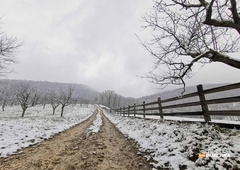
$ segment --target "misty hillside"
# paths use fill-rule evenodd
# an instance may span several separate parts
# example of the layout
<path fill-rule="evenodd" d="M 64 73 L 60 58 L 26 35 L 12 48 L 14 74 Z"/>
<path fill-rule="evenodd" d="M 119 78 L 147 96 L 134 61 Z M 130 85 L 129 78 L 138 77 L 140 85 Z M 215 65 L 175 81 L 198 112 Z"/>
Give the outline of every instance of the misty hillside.
<path fill-rule="evenodd" d="M 69 86 L 70 84 L 66 83 L 51 82 L 45 81 L 39 81 L 21 80 L 15 80 L 5 79 L 1 79 L 0 82 L 0 86 L 1 88 L 5 88 L 7 85 L 12 84 L 10 85 L 15 85 L 23 83 L 29 84 L 38 89 L 39 92 L 43 93 L 47 92 L 51 90 L 58 90 L 62 88 L 63 89 Z M 74 95 L 77 97 L 83 98 L 89 100 L 94 100 L 99 94 L 99 92 L 95 90 L 88 86 L 80 84 L 71 84 L 73 86 L 74 90 Z"/>

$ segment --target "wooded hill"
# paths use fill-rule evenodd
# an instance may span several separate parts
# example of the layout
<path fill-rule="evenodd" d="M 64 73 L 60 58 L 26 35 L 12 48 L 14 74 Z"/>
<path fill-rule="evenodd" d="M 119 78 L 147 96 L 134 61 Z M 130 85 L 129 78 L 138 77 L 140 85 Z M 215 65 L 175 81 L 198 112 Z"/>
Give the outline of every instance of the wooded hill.
<path fill-rule="evenodd" d="M 41 93 L 43 94 L 48 92 L 52 90 L 58 91 L 58 90 L 67 88 L 71 84 L 74 90 L 74 95 L 75 97 L 79 97 L 88 100 L 94 100 L 98 97 L 99 93 L 99 92 L 88 86 L 80 84 L 59 83 L 57 82 L 39 81 L 23 80 L 15 80 L 5 79 L 1 79 L 0 82 L 0 90 L 8 88 L 9 85 L 16 85 L 24 83 L 25 84 L 29 84 L 29 85 L 34 87 L 35 88 Z"/>

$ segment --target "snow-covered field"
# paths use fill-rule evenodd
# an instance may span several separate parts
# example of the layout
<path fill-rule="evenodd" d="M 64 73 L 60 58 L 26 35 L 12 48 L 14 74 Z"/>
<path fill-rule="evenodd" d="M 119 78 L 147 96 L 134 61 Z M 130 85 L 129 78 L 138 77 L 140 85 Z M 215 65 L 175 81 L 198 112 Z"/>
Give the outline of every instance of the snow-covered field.
<path fill-rule="evenodd" d="M 19 149 L 40 142 L 45 139 L 52 137 L 53 135 L 63 131 L 85 120 L 93 114 L 95 107 L 91 105 L 87 108 L 83 108 L 79 106 L 67 106 L 64 111 L 64 115 L 62 119 L 60 116 L 60 109 L 56 110 L 55 115 L 52 115 L 52 109 L 50 105 L 47 105 L 43 110 L 43 106 L 37 106 L 27 109 L 26 113 L 24 118 L 21 118 L 21 110 L 20 106 L 6 107 L 5 111 L 0 113 L 0 157 L 4 157 L 15 152 Z"/>
<path fill-rule="evenodd" d="M 151 156 L 147 159 L 152 159 L 157 162 L 152 163 L 156 169 L 158 167 L 177 170 L 180 169 L 192 169 L 207 170 L 218 169 L 222 170 L 227 169 L 240 169 L 240 131 L 235 129 L 226 129 L 207 124 L 199 123 L 187 123 L 172 121 L 158 122 L 155 120 L 146 120 L 138 118 L 123 117 L 104 111 L 105 115 L 113 122 L 120 131 L 128 137 L 134 139 L 139 145 L 141 151 L 151 152 Z M 199 158 L 199 153 L 206 154 L 204 158 Z"/>

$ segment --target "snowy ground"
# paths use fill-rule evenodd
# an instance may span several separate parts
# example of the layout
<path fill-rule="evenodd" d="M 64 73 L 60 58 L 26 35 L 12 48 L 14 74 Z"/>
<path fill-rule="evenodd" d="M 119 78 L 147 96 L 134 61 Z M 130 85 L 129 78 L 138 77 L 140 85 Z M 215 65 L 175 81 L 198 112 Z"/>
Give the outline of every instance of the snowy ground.
<path fill-rule="evenodd" d="M 102 118 L 100 114 L 101 113 L 97 113 L 97 115 L 91 126 L 87 129 L 86 133 L 86 137 L 90 136 L 88 135 L 94 133 L 98 133 L 102 125 Z"/>
<path fill-rule="evenodd" d="M 37 106 L 27 109 L 26 113 L 24 118 L 21 118 L 21 110 L 20 106 L 7 107 L 5 111 L 0 113 L 0 157 L 4 157 L 15 152 L 19 149 L 39 142 L 45 139 L 52 137 L 53 135 L 65 130 L 85 120 L 92 115 L 92 114 L 95 109 L 94 105 L 87 108 L 82 108 L 79 106 L 71 107 L 73 106 L 67 106 L 64 111 L 64 115 L 62 119 L 60 116 L 60 109 L 56 110 L 55 115 L 52 115 L 52 108 L 48 104 L 44 110 L 42 106 Z"/>
<path fill-rule="evenodd" d="M 170 116 L 165 116 L 164 119 L 167 120 L 179 121 L 192 122 L 205 122 L 203 118 L 202 119 L 198 118 L 190 118 L 186 117 Z M 215 123 L 230 124 L 236 125 L 240 125 L 240 121 L 228 120 L 219 120 L 213 119 L 209 122 Z M 160 116 L 152 116 L 146 115 L 145 118 L 148 119 L 155 119 L 159 120 L 160 118 Z M 143 116 L 141 115 L 136 115 L 136 117 L 143 118 Z"/>
<path fill-rule="evenodd" d="M 139 145 L 142 151 L 151 152 L 151 158 L 147 157 L 150 161 L 152 159 L 157 162 L 152 163 L 156 169 L 157 167 L 173 169 L 197 169 L 201 170 L 212 169 L 240 169 L 240 131 L 235 129 L 230 130 L 207 124 L 199 123 L 187 123 L 172 121 L 158 122 L 155 120 L 147 120 L 136 118 L 123 117 L 106 112 L 105 114 L 116 126 L 121 132 L 130 138 L 134 139 Z M 199 153 L 207 154 L 205 158 L 199 158 Z"/>

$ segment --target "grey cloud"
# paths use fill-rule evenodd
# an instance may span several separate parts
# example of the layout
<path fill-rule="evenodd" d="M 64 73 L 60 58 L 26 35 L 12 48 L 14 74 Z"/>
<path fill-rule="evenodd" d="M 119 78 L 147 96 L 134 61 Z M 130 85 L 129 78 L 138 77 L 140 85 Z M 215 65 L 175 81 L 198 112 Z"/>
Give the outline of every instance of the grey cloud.
<path fill-rule="evenodd" d="M 0 7 L 1 15 L 5 15 L 2 20 L 4 22 L 3 27 L 9 34 L 14 35 L 26 42 L 26 44 L 21 50 L 18 55 L 20 63 L 14 66 L 16 73 L 9 75 L 9 78 L 40 80 L 54 81 L 86 84 L 100 91 L 108 89 L 114 90 L 122 95 L 138 97 L 159 91 L 154 84 L 149 83 L 146 79 L 141 79 L 135 75 L 143 76 L 151 68 L 153 59 L 140 45 L 135 33 L 137 33 L 143 40 L 149 36 L 149 31 L 141 31 L 141 16 L 145 13 L 149 11 L 152 5 L 153 1 L 145 1 L 133 0 L 129 1 L 95 0 L 71 0 L 71 2 L 63 0 L 55 0 L 51 1 L 45 0 L 35 0 L 27 1 L 11 0 L 13 1 L 3 1 Z M 222 80 L 217 72 L 221 72 L 221 66 L 213 66 L 217 71 L 213 72 L 214 78 L 210 77 L 211 68 L 206 67 L 188 83 L 191 84 L 200 82 L 207 83 L 216 81 L 219 82 Z M 239 75 L 226 68 L 227 72 L 222 73 L 230 81 L 239 80 Z M 231 73 L 231 77 L 226 75 Z"/>

